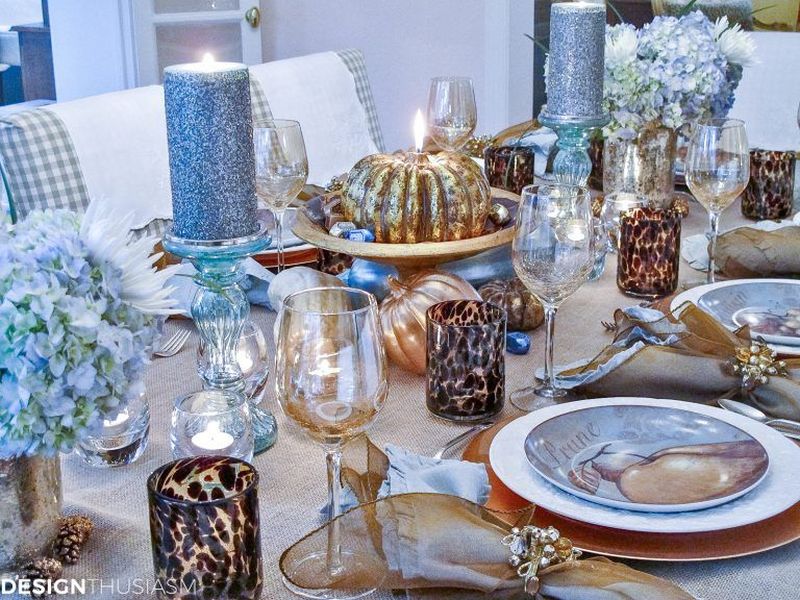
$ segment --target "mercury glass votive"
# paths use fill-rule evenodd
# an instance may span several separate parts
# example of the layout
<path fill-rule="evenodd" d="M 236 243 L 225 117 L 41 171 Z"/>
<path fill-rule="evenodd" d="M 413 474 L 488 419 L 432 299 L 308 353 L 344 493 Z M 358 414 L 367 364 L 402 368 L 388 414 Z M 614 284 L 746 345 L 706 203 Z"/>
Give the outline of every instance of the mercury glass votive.
<path fill-rule="evenodd" d="M 791 151 L 776 151 L 756 149 L 750 151 L 750 178 L 742 198 L 741 206 L 742 214 L 749 218 L 761 220 L 774 220 L 786 218 L 791 215 L 793 204 L 794 182 L 796 163 L 796 154 Z"/>
<path fill-rule="evenodd" d="M 147 481 L 152 552 L 158 598 L 162 600 L 192 600 L 204 598 L 223 600 L 257 600 L 261 594 L 263 582 L 258 495 L 258 473 L 252 465 L 237 458 L 218 456 L 202 456 L 176 460 L 155 470 Z"/>
<path fill-rule="evenodd" d="M 653 299 L 669 295 L 677 289 L 679 273 L 680 255 L 681 216 L 678 211 L 671 209 L 659 209 L 638 207 L 623 213 L 620 218 L 617 278 L 617 284 L 620 290 L 627 295 Z"/>
<path fill-rule="evenodd" d="M 172 416 L 170 438 L 173 457 L 177 458 L 204 455 L 216 455 L 229 456 L 246 460 L 252 460 L 254 449 L 253 431 L 250 410 L 246 398 L 241 394 L 227 390 L 208 389 L 179 397 L 175 402 Z"/>
<path fill-rule="evenodd" d="M 484 151 L 484 172 L 491 186 L 506 190 L 516 194 L 521 194 L 522 189 L 527 185 L 533 184 L 535 175 L 534 168 L 535 153 L 532 147 L 521 146 L 489 146 Z"/>
<path fill-rule="evenodd" d="M 492 303 L 472 300 L 457 300 L 437 303 L 426 312 L 427 334 L 426 369 L 427 376 L 426 397 L 427 408 L 436 416 L 455 421 L 481 421 L 497 414 L 503 409 L 505 397 L 505 374 L 506 314 L 503 309 Z"/>

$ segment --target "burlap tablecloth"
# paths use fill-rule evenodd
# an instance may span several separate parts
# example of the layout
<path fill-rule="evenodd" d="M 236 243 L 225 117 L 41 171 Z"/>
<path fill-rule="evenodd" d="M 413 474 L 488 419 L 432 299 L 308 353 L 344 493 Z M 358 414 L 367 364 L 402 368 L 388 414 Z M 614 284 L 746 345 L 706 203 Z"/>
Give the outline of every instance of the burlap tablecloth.
<path fill-rule="evenodd" d="M 147 515 L 146 479 L 151 471 L 171 459 L 169 444 L 170 413 L 174 397 L 201 388 L 195 369 L 196 335 L 175 357 L 156 360 L 149 368 L 146 379 L 152 417 L 149 447 L 136 464 L 113 470 L 100 470 L 86 467 L 75 455 L 62 459 L 65 511 L 90 515 L 97 526 L 78 564 L 65 570 L 64 577 L 95 579 L 95 598 L 141 598 L 130 585 L 152 585 L 153 576 Z M 264 599 L 294 598 L 282 586 L 276 563 L 285 548 L 319 523 L 318 508 L 326 499 L 323 451 L 298 432 L 284 417 L 272 396 L 269 401 L 278 417 L 280 432 L 276 446 L 253 460 L 262 478 L 259 489 L 265 578 Z M 756 556 L 734 560 L 679 564 L 638 562 L 631 566 L 675 581 L 698 598 L 713 600 L 762 598 L 791 600 L 800 597 L 800 542 Z M 464 428 L 431 417 L 424 405 L 424 378 L 392 368 L 390 397 L 369 434 L 377 444 L 396 443 L 420 453 L 432 453 Z M 637 302 L 620 294 L 615 285 L 615 259 L 611 257 L 601 280 L 588 283 L 566 302 L 558 313 L 555 352 L 557 364 L 588 356 L 600 350 L 610 339 L 599 320 L 610 320 L 614 309 Z M 534 334 L 531 352 L 525 356 L 507 355 L 507 390 L 513 390 L 528 383 L 543 360 L 543 330 Z M 706 215 L 701 206 L 693 204 L 691 216 L 684 222 L 683 237 L 703 231 Z M 275 314 L 256 307 L 252 314 L 270 338 Z M 737 202 L 722 218 L 724 229 L 743 222 Z M 700 280 L 704 275 L 682 264 L 682 280 Z M 166 334 L 191 325 L 187 322 L 169 322 Z M 513 415 L 517 411 L 508 404 L 503 415 Z M 375 594 L 374 598 L 392 598 L 387 594 Z"/>

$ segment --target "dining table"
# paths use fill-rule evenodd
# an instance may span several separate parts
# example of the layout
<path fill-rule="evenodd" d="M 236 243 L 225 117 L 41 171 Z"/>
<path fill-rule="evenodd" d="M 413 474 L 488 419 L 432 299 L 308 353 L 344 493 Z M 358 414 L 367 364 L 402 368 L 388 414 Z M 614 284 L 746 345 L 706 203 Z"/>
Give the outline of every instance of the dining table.
<path fill-rule="evenodd" d="M 157 467 L 172 460 L 169 436 L 173 399 L 202 388 L 196 365 L 197 336 L 195 332 L 178 355 L 155 359 L 147 368 L 145 380 L 151 413 L 149 444 L 141 458 L 132 465 L 110 469 L 88 467 L 74 454 L 62 458 L 64 513 L 88 515 L 96 525 L 78 563 L 65 569 L 64 577 L 89 580 L 94 586 L 93 598 L 140 598 L 132 584 L 151 585 L 154 581 L 148 520 L 147 477 Z M 259 496 L 264 579 L 262 598 L 272 600 L 295 598 L 282 584 L 278 561 L 283 551 L 304 535 L 322 524 L 320 509 L 326 501 L 324 449 L 314 444 L 283 414 L 270 387 L 264 403 L 277 417 L 280 432 L 274 447 L 252 459 L 259 474 Z M 774 600 L 794 600 L 800 596 L 800 541 L 756 555 L 732 559 L 701 562 L 668 562 L 626 561 L 634 568 L 671 580 L 700 600 L 767 598 Z M 638 304 L 642 300 L 621 294 L 616 285 L 616 255 L 608 254 L 604 273 L 598 280 L 586 282 L 558 311 L 555 338 L 556 365 L 592 357 L 612 340 L 613 335 L 600 322 L 612 320 L 615 309 Z M 468 426 L 436 419 L 425 407 L 425 378 L 391 366 L 389 396 L 368 434 L 379 447 L 389 443 L 429 456 Z M 506 354 L 506 393 L 532 383 L 535 371 L 544 364 L 544 327 L 533 331 L 531 351 L 524 355 Z M 683 223 L 683 237 L 704 232 L 708 214 L 694 201 Z M 273 327 L 276 314 L 262 307 L 252 307 L 251 317 L 264 331 L 274 357 Z M 722 230 L 745 224 L 737 202 L 722 215 Z M 704 280 L 705 275 L 681 262 L 680 282 Z M 183 328 L 194 329 L 190 320 L 172 319 L 166 325 L 166 337 Z M 416 598 L 415 592 L 377 591 L 372 597 L 379 599 L 403 597 Z M 507 402 L 500 418 L 523 414 Z M 638 396 L 636 387 L 630 387 L 628 396 Z M 458 592 L 446 597 L 467 597 Z"/>

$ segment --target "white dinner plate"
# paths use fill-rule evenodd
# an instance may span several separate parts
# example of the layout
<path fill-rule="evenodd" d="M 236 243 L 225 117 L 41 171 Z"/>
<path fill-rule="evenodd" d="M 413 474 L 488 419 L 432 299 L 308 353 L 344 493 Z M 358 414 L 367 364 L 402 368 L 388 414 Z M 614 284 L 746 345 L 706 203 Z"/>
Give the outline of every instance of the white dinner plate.
<path fill-rule="evenodd" d="M 722 420 L 692 411 L 660 406 L 595 406 L 563 413 L 534 426 L 525 440 L 526 457 L 538 474 L 550 483 L 575 496 L 599 504 L 633 511 L 652 512 L 681 512 L 705 509 L 731 501 L 753 490 L 767 475 L 769 463 L 767 452 L 753 436 Z M 572 440 L 568 451 L 564 451 L 564 440 Z"/>
<path fill-rule="evenodd" d="M 747 292 L 746 296 L 751 295 L 753 289 L 764 295 L 763 299 L 753 300 L 752 304 L 767 308 L 773 307 L 776 299 L 780 299 L 781 304 L 785 303 L 787 289 L 797 286 L 797 300 L 800 304 L 800 280 L 784 279 L 737 279 L 698 286 L 684 291 L 671 300 L 670 310 L 674 311 L 684 303 L 691 302 L 720 321 L 726 327 L 733 331 L 742 326 L 735 322 L 735 314 L 740 310 L 746 308 L 752 301 L 744 299 L 738 300 L 743 306 L 734 305 L 738 298 L 742 298 L 743 294 L 737 292 Z M 790 341 L 782 336 L 763 335 L 771 348 L 780 354 L 792 356 L 800 356 L 800 345 L 780 343 Z M 731 301 L 720 302 L 719 291 L 731 288 Z M 775 293 L 770 292 L 770 286 L 775 286 Z M 757 287 L 747 289 L 752 285 Z"/>
<path fill-rule="evenodd" d="M 554 513 L 586 523 L 620 529 L 657 533 L 687 533 L 722 530 L 754 523 L 781 513 L 800 501 L 800 448 L 775 430 L 746 417 L 717 408 L 686 402 L 645 398 L 608 398 L 579 401 L 542 408 L 510 423 L 497 434 L 490 448 L 490 463 L 495 473 L 506 486 L 520 496 Z M 638 405 L 676 408 L 712 417 L 737 427 L 756 439 L 767 450 L 770 466 L 765 479 L 753 490 L 737 499 L 719 506 L 703 510 L 677 513 L 647 513 L 624 510 L 592 503 L 568 493 L 549 483 L 530 466 L 525 453 L 525 440 L 532 429 L 541 423 L 558 415 L 595 406 L 613 406 Z M 580 451 L 574 439 L 564 439 L 559 448 L 569 453 Z"/>

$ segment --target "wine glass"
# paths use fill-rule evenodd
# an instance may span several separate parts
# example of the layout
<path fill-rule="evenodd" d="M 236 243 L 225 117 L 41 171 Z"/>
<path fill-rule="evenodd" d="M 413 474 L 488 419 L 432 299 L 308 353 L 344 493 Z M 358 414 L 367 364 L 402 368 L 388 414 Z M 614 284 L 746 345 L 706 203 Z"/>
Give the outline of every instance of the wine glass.
<path fill-rule="evenodd" d="M 523 410 L 530 411 L 536 407 L 537 398 L 558 399 L 567 395 L 567 391 L 556 386 L 553 364 L 553 340 L 556 311 L 560 304 L 583 285 L 592 270 L 595 258 L 595 239 L 590 194 L 587 188 L 563 183 L 555 183 L 541 186 L 528 186 L 523 189 L 512 252 L 513 265 L 519 278 L 544 306 L 546 329 L 545 376 L 540 385 L 521 389 L 511 395 L 512 404 Z"/>
<path fill-rule="evenodd" d="M 427 115 L 429 133 L 438 146 L 447 151 L 458 151 L 465 145 L 475 130 L 477 123 L 477 112 L 472 79 L 464 77 L 437 77 L 431 80 Z"/>
<path fill-rule="evenodd" d="M 720 214 L 745 190 L 750 176 L 750 163 L 749 148 L 745 126 L 742 121 L 733 119 L 715 119 L 711 121 L 693 124 L 690 139 L 686 167 L 686 180 L 688 187 L 700 204 L 704 206 L 709 214 L 709 265 L 706 283 L 715 283 L 715 252 L 719 229 Z"/>
<path fill-rule="evenodd" d="M 278 256 L 278 272 L 282 271 L 285 266 L 283 239 L 283 218 L 286 209 L 304 187 L 308 174 L 308 164 L 303 137 L 300 125 L 297 121 L 276 119 L 271 121 L 257 122 L 253 128 L 255 157 L 256 191 L 258 198 L 264 202 L 274 215 L 276 247 Z"/>
<path fill-rule="evenodd" d="M 333 520 L 340 515 L 341 448 L 344 443 L 361 433 L 373 422 L 388 393 L 387 368 L 377 304 L 374 296 L 364 291 L 349 288 L 321 287 L 298 292 L 286 297 L 281 308 L 276 357 L 276 389 L 279 402 L 286 415 L 325 450 L 328 475 L 329 518 Z M 313 553 L 296 563 L 284 583 L 293 593 L 310 598 L 352 598 L 364 596 L 369 590 L 348 591 L 328 589 L 338 581 L 344 581 L 351 574 L 369 567 L 370 558 L 342 545 L 337 520 L 330 525 L 327 552 Z M 299 588 L 289 581 L 293 576 L 320 583 L 319 589 Z"/>

